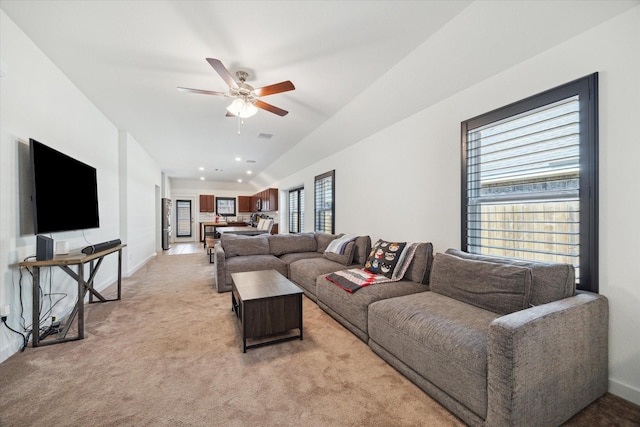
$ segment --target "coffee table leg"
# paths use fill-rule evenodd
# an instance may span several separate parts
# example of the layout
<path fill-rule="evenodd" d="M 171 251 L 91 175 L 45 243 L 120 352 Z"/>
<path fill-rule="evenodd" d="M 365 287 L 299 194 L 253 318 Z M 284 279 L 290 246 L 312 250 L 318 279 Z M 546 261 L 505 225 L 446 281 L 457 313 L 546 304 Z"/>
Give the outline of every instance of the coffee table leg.
<path fill-rule="evenodd" d="M 300 311 L 299 309 L 300 317 L 299 322 L 300 336 L 300 340 L 303 340 L 303 305 L 302 296 L 300 293 L 299 298 L 299 303 Z"/>

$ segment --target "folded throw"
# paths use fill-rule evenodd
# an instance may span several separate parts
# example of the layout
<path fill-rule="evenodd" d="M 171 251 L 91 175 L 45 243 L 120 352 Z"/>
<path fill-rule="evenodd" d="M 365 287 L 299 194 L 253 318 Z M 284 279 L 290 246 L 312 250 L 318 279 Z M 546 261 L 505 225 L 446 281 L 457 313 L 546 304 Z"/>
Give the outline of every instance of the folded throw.
<path fill-rule="evenodd" d="M 401 263 L 398 264 L 391 278 L 380 274 L 376 274 L 364 269 L 352 269 L 339 271 L 326 275 L 325 278 L 329 281 L 348 292 L 353 293 L 366 286 L 385 283 L 400 281 L 408 269 L 418 247 L 418 243 L 411 243 L 405 247 L 402 256 Z"/>
<path fill-rule="evenodd" d="M 341 255 L 345 254 L 345 249 L 348 243 L 356 239 L 356 236 L 345 235 L 341 237 L 336 239 L 329 243 L 325 252 L 335 253 Z"/>

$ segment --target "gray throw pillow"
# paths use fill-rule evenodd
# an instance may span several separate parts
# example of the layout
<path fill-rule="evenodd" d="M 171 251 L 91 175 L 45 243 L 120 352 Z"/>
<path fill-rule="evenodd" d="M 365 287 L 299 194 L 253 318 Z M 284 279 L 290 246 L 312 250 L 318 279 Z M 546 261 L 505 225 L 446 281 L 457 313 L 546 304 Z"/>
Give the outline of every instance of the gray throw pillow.
<path fill-rule="evenodd" d="M 332 261 L 337 262 L 346 266 L 350 265 L 353 261 L 353 257 L 355 249 L 355 242 L 351 240 L 345 247 L 344 254 L 338 254 L 331 252 L 324 252 L 323 256 L 327 259 Z"/>
<path fill-rule="evenodd" d="M 438 253 L 434 259 L 431 271 L 430 284 L 431 291 L 444 295 L 469 304 L 500 314 L 507 314 L 530 307 L 532 276 L 530 268 L 480 261 L 459 258 L 452 255 Z"/>

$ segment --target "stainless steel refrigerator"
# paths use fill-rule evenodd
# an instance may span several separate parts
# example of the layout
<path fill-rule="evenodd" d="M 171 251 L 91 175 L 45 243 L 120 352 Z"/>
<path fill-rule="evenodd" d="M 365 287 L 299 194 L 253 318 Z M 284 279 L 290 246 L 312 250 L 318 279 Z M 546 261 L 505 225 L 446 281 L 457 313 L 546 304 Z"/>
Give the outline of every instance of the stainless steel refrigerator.
<path fill-rule="evenodd" d="M 161 215 L 162 223 L 162 249 L 165 250 L 169 249 L 171 246 L 171 211 L 172 203 L 171 199 L 163 198 L 162 201 L 162 211 Z"/>

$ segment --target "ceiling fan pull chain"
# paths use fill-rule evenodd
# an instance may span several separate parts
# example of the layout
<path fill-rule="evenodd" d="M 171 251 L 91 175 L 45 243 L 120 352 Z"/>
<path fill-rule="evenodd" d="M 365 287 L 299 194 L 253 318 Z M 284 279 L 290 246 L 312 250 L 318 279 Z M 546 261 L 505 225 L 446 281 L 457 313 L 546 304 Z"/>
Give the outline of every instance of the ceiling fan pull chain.
<path fill-rule="evenodd" d="M 237 134 L 240 135 L 240 129 L 241 119 L 239 115 L 237 117 Z"/>

